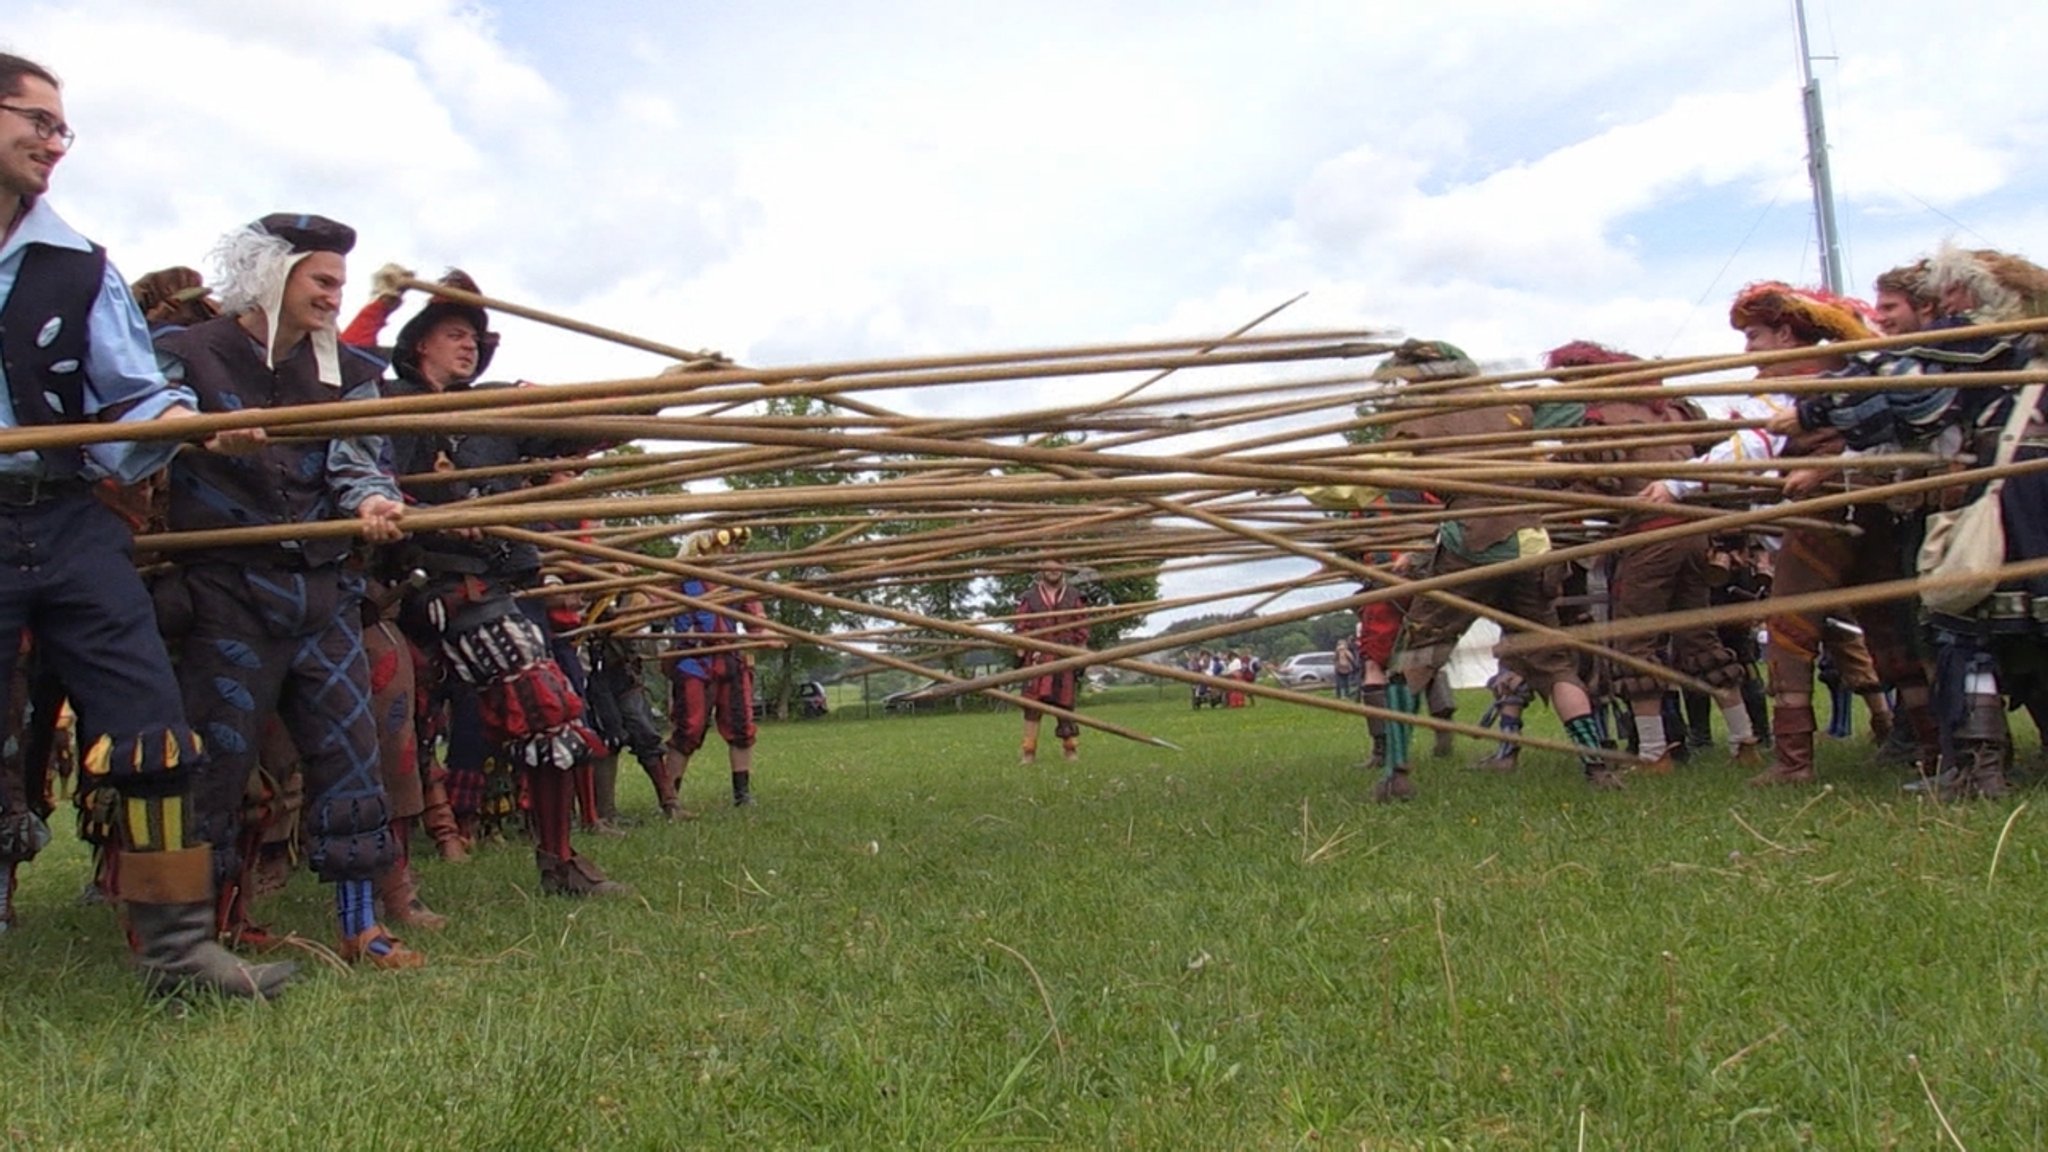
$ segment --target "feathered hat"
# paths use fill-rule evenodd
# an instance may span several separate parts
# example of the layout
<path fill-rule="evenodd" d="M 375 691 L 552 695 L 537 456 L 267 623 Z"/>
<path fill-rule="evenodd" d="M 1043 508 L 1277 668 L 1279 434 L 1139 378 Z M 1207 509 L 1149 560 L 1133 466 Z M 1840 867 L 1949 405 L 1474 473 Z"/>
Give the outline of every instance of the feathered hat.
<path fill-rule="evenodd" d="M 2048 271 L 2018 256 L 1989 249 L 1966 250 L 1946 243 L 1929 263 L 1928 282 L 1932 294 L 1938 298 L 1953 286 L 1968 287 L 1978 303 L 1968 316 L 1981 324 L 2048 316 Z"/>
<path fill-rule="evenodd" d="M 1816 289 L 1796 288 L 1777 280 L 1749 284 L 1737 295 L 1730 311 L 1730 326 L 1739 331 L 1755 325 L 1788 328 L 1799 341 L 1810 344 L 1868 339 L 1874 336 L 1875 313 L 1865 302 Z"/>

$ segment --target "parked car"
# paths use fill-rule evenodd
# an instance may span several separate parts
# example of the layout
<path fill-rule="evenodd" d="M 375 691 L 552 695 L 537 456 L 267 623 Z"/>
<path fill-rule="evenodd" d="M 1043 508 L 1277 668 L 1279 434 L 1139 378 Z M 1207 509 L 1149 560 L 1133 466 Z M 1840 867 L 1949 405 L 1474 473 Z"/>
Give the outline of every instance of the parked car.
<path fill-rule="evenodd" d="M 930 707 L 938 702 L 930 696 L 930 690 L 937 686 L 938 681 L 927 678 L 914 687 L 885 695 L 881 701 L 885 712 L 894 713 L 907 713 Z"/>
<path fill-rule="evenodd" d="M 1323 651 L 1298 654 L 1287 659 L 1274 673 L 1283 686 L 1297 690 L 1313 690 L 1331 687 L 1335 684 L 1334 652 Z"/>
<path fill-rule="evenodd" d="M 829 712 L 829 703 L 823 684 L 814 680 L 808 680 L 797 684 L 792 701 L 792 711 L 795 718 L 802 719 L 822 717 Z M 771 703 L 762 685 L 757 682 L 752 707 L 754 718 L 758 720 L 766 717 Z"/>

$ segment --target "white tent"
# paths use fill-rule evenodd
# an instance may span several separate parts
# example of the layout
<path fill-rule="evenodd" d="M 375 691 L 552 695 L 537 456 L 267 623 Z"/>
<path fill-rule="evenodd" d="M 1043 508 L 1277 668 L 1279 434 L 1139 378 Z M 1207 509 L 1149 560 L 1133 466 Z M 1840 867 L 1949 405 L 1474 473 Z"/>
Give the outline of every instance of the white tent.
<path fill-rule="evenodd" d="M 1493 674 L 1498 664 L 1492 652 L 1501 635 L 1497 625 L 1487 620 L 1479 620 L 1469 629 L 1453 653 L 1446 670 L 1453 688 L 1461 689 L 1482 687 Z"/>

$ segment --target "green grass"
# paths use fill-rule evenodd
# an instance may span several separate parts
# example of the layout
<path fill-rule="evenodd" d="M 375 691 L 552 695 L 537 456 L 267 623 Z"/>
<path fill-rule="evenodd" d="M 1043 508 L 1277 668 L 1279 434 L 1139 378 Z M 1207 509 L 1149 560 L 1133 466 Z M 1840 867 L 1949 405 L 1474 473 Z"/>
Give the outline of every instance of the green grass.
<path fill-rule="evenodd" d="M 2048 1147 L 2048 1015 L 2043 812 L 2012 802 L 1944 808 L 1905 797 L 1859 741 L 1825 749 L 1830 789 L 1752 794 L 1718 754 L 1618 795 L 1590 795 L 1561 756 L 1532 755 L 1512 778 L 1424 762 L 1417 802 L 1389 810 L 1367 802 L 1359 725 L 1331 714 L 1273 705 L 1193 713 L 1182 692 L 1132 688 L 1088 706 L 1188 749 L 1177 754 L 1088 733 L 1082 762 L 1017 765 L 1015 714 L 944 714 L 764 726 L 753 810 L 727 806 L 722 753 L 706 750 L 685 788 L 704 819 L 583 845 L 639 898 L 585 905 L 534 896 L 530 854 L 502 847 L 461 868 L 423 860 L 427 897 L 457 924 L 422 944 L 433 966 L 405 975 L 313 971 L 275 1006 L 209 1005 L 183 1016 L 144 1001 L 103 910 L 74 906 L 85 854 L 66 841 L 24 872 L 23 928 L 0 940 L 0 1141 L 32 1147 L 684 1147 L 1579 1148 L 1932 1148 L 1948 1146 L 1929 1093 L 1971 1150 Z M 326 893 L 304 876 L 262 910 L 275 927 L 328 938 Z M 653 796 L 629 765 L 628 811 L 651 817 Z"/>

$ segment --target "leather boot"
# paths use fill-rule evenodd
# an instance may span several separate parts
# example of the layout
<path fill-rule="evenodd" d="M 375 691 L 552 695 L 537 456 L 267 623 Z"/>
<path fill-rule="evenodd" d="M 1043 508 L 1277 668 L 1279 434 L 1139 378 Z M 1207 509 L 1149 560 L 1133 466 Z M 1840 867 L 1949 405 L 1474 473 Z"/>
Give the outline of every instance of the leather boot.
<path fill-rule="evenodd" d="M 215 931 L 218 940 L 230 947 L 262 952 L 268 952 L 280 946 L 281 941 L 268 927 L 255 921 L 250 912 L 251 895 L 248 882 L 244 879 L 231 882 L 218 891 L 214 909 Z M 129 857 L 123 856 L 124 867 Z M 245 868 L 243 876 L 249 875 Z"/>
<path fill-rule="evenodd" d="M 598 866 L 573 852 L 567 860 L 537 853 L 536 860 L 540 873 L 540 887 L 544 893 L 582 898 L 621 896 L 631 893 L 628 887 L 608 879 Z"/>
<path fill-rule="evenodd" d="M 653 781 L 661 810 L 665 819 L 672 822 L 693 820 L 697 818 L 697 813 L 682 806 L 679 800 L 679 787 L 683 778 L 687 761 L 678 753 L 672 750 L 665 754 L 663 762 Z"/>
<path fill-rule="evenodd" d="M 1931 777 L 1938 773 L 1941 759 L 1941 731 L 1931 703 L 1917 704 L 1900 708 L 1900 719 L 1904 722 L 1897 727 L 1909 730 L 1911 746 L 1906 756 L 1909 761 L 1916 758 L 1922 776 Z M 1896 728 L 1893 737 L 1898 738 Z"/>
<path fill-rule="evenodd" d="M 1750 778 L 1747 783 L 1753 787 L 1813 783 L 1816 778 L 1814 759 L 1814 737 L 1817 725 L 1815 709 L 1809 703 L 1802 706 L 1778 705 L 1772 717 L 1774 763 L 1767 770 Z"/>
<path fill-rule="evenodd" d="M 215 903 L 212 890 L 212 850 L 204 846 L 164 852 L 124 852 L 119 880 L 142 977 L 151 995 L 173 997 L 193 992 L 267 1000 L 275 997 L 298 969 L 294 963 L 247 964 L 215 942 Z"/>
<path fill-rule="evenodd" d="M 1434 759 L 1448 759 L 1454 754 L 1455 748 L 1456 734 L 1439 728 L 1434 734 L 1434 743 L 1432 753 Z M 1455 718 L 1455 712 L 1433 714 L 1437 719 L 1449 721 Z"/>
<path fill-rule="evenodd" d="M 1942 799 L 1951 801 L 1974 798 L 2001 799 L 2011 794 L 2004 773 L 2011 742 L 2004 715 L 2002 698 L 1997 695 L 1972 693 L 1963 723 L 1953 735 L 1956 757 L 1955 773 L 1941 777 L 1939 792 Z"/>
<path fill-rule="evenodd" d="M 418 880 L 407 861 L 400 860 L 387 869 L 375 880 L 376 899 L 382 919 L 394 924 L 423 931 L 438 932 L 447 926 L 449 918 L 434 911 L 425 904 L 418 891 Z"/>
<path fill-rule="evenodd" d="M 1396 769 L 1383 775 L 1373 788 L 1371 795 L 1375 802 L 1385 804 L 1412 800 L 1416 794 L 1416 789 L 1406 769 Z"/>
<path fill-rule="evenodd" d="M 1958 739 L 1956 743 L 1956 770 L 1939 777 L 1937 788 L 1940 798 L 1945 801 L 1958 801 L 1970 799 L 2001 799 L 2010 795 L 2010 787 L 2005 778 L 2004 771 L 2007 749 L 2002 743 L 1988 740 Z"/>

